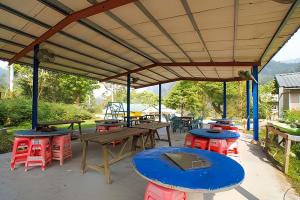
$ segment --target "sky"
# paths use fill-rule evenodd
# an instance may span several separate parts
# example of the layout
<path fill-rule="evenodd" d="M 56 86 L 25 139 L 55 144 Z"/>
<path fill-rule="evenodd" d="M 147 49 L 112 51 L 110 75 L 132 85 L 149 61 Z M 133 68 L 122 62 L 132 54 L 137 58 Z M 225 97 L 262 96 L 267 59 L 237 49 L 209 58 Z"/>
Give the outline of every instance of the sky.
<path fill-rule="evenodd" d="M 297 59 L 300 58 L 300 29 L 298 29 L 298 30 L 290 39 L 281 49 L 273 58 L 273 60 L 278 61 L 284 62 L 284 61 Z"/>

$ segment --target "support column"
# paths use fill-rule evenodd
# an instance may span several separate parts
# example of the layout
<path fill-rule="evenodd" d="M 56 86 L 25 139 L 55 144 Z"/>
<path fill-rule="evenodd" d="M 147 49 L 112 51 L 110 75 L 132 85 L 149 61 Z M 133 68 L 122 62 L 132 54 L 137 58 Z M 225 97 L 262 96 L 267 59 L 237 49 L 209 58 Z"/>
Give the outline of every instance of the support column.
<path fill-rule="evenodd" d="M 247 126 L 247 130 L 250 130 L 250 82 L 248 79 L 246 82 L 246 112 Z"/>
<path fill-rule="evenodd" d="M 258 141 L 259 137 L 259 121 L 258 104 L 258 66 L 254 65 L 252 68 L 252 74 L 255 80 L 252 81 L 252 85 L 253 105 L 253 139 L 256 141 Z"/>
<path fill-rule="evenodd" d="M 127 127 L 130 127 L 131 123 L 130 120 L 131 122 L 130 117 L 130 93 L 131 79 L 131 75 L 130 72 L 127 76 Z"/>
<path fill-rule="evenodd" d="M 161 84 L 159 84 L 159 103 L 158 107 L 159 115 L 159 122 L 161 122 L 162 115 L 161 110 L 161 99 L 162 101 L 161 94 Z"/>
<path fill-rule="evenodd" d="M 227 109 L 226 94 L 226 82 L 223 82 L 223 117 L 221 118 L 225 118 L 223 119 L 227 118 Z"/>
<path fill-rule="evenodd" d="M 33 68 L 33 81 L 32 106 L 32 129 L 36 129 L 38 121 L 38 77 L 39 61 L 37 57 L 37 55 L 39 51 L 39 45 L 35 45 L 34 47 L 34 51 Z"/>

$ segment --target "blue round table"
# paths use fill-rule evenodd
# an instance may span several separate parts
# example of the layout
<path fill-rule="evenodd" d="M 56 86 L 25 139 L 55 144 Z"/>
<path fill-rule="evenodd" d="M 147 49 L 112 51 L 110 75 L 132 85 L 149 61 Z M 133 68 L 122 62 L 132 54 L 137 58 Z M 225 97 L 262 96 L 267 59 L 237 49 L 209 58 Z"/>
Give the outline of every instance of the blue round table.
<path fill-rule="evenodd" d="M 55 131 L 46 132 L 33 130 L 22 130 L 16 131 L 15 136 L 18 137 L 49 137 L 62 135 L 66 135 L 72 132 L 71 130 L 67 129 L 59 129 Z"/>
<path fill-rule="evenodd" d="M 203 199 L 203 193 L 215 192 L 228 190 L 233 188 L 240 184 L 244 180 L 245 173 L 241 165 L 232 159 L 228 157 L 212 152 L 204 150 L 181 147 L 162 147 L 141 152 L 134 156 L 132 162 L 137 173 L 149 181 L 164 187 L 186 192 L 188 196 L 188 199 Z M 170 153 L 179 152 L 195 154 L 209 162 L 210 166 L 206 168 L 199 168 L 184 170 L 176 165 L 164 156 L 164 153 Z"/>
<path fill-rule="evenodd" d="M 188 131 L 192 134 L 201 137 L 212 139 L 236 139 L 240 137 L 240 134 L 236 132 L 232 131 L 224 130 L 222 132 L 218 133 L 210 133 L 207 131 L 211 129 L 195 129 L 190 131 Z"/>

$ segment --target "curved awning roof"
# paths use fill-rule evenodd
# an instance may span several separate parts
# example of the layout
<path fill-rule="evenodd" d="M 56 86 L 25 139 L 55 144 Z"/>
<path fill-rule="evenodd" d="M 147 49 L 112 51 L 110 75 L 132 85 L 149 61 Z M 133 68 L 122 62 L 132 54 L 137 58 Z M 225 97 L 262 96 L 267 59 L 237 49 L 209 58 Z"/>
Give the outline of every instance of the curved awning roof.
<path fill-rule="evenodd" d="M 2 0 L 0 6 L 2 10 L 0 14 L 0 58 L 13 62 L 31 65 L 33 56 L 32 45 L 41 42 L 41 48 L 51 49 L 55 54 L 55 62 L 40 64 L 47 69 L 85 76 L 102 81 L 108 81 L 120 84 L 126 84 L 126 75 L 130 73 L 139 80 L 132 87 L 142 87 L 179 80 L 233 81 L 242 79 L 237 75 L 239 70 L 251 70 L 251 66 L 255 64 L 263 67 L 300 26 L 300 5 L 299 0 L 228 0 L 224 1 L 216 0 L 125 0 L 78 0 L 74 1 L 64 0 L 25 0 L 21 2 L 13 0 Z"/>

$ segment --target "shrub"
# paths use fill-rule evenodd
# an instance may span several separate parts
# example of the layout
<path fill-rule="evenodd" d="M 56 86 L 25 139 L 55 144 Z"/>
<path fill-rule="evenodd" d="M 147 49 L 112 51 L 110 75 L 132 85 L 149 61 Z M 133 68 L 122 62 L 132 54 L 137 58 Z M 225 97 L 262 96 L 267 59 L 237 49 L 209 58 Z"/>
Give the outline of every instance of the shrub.
<path fill-rule="evenodd" d="M 62 120 L 79 119 L 83 120 L 90 119 L 94 116 L 90 112 L 78 106 L 69 104 L 56 103 L 52 103 L 41 101 L 39 101 L 38 108 L 38 117 L 39 121 L 51 121 Z M 0 100 L 0 125 L 10 126 L 14 126 L 31 121 L 32 103 L 31 99 L 28 99 L 23 97 L 19 97 L 14 99 L 8 99 Z"/>
<path fill-rule="evenodd" d="M 290 122 L 294 122 L 298 121 L 299 123 L 300 119 L 300 112 L 299 110 L 295 110 L 289 111 L 288 110 L 284 112 L 284 118 L 285 120 Z"/>

